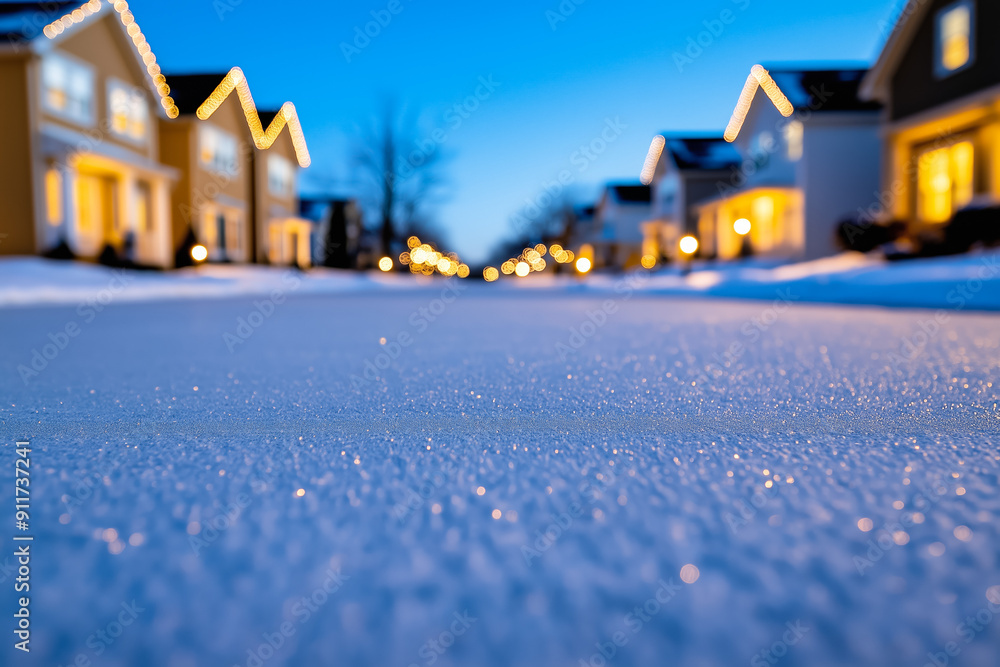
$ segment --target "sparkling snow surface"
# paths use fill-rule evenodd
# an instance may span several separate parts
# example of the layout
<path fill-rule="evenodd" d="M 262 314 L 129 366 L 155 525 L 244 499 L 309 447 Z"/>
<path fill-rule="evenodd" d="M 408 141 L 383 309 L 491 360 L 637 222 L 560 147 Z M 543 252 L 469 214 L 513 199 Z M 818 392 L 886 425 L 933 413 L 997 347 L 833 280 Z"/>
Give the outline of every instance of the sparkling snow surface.
<path fill-rule="evenodd" d="M 74 306 L 1 310 L 0 405 L 6 472 L 1 610 L 4 616 L 0 664 L 133 666 L 388 665 L 561 666 L 608 665 L 922 666 L 933 656 L 970 667 L 1000 665 L 1000 615 L 988 610 L 1000 601 L 1000 410 L 1000 316 L 912 310 L 611 295 L 514 294 L 471 284 L 450 305 L 439 300 L 444 282 L 432 290 L 291 296 L 242 344 L 229 339 L 260 297 L 111 305 L 89 321 Z M 32 440 L 32 655 L 13 650 L 13 440 Z M 71 321 L 82 331 L 25 385 L 17 371 Z M 366 363 L 387 368 L 365 380 Z"/>

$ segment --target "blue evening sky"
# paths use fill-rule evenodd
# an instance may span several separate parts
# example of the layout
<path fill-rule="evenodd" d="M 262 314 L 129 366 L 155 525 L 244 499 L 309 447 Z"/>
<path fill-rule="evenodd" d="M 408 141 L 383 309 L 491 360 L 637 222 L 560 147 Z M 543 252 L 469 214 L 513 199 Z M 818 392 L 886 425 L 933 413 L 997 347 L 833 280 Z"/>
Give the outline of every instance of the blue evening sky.
<path fill-rule="evenodd" d="M 595 193 L 604 180 L 636 180 L 652 135 L 663 130 L 719 131 L 724 128 L 751 66 L 758 62 L 873 61 L 903 0 L 846 0 L 818 3 L 795 0 L 576 0 L 506 0 L 502 2 L 433 2 L 429 0 L 397 0 L 401 11 L 348 63 L 340 44 L 354 41 L 356 30 L 390 5 L 390 0 L 328 1 L 219 0 L 135 0 L 130 4 L 166 72 L 222 71 L 239 64 L 247 74 L 258 105 L 276 107 L 289 98 L 298 107 L 314 161 L 303 177 L 303 191 L 356 195 L 359 181 L 350 161 L 358 125 L 366 125 L 391 97 L 418 115 L 421 131 L 429 138 L 436 127 L 444 131 L 444 149 L 452 156 L 445 168 L 447 195 L 434 208 L 454 250 L 470 261 L 480 260 L 512 228 L 508 219 L 567 168 L 581 194 Z M 606 150 L 592 160 L 575 152 L 601 135 L 609 118 L 626 126 Z M 476 92 L 481 76 L 500 84 L 466 119 L 446 112 Z M 675 60 L 706 27 L 706 20 L 720 35 L 701 39 L 707 46 L 680 70 Z M 575 8 L 562 22 L 558 8 Z M 726 10 L 729 25 L 717 22 Z"/>

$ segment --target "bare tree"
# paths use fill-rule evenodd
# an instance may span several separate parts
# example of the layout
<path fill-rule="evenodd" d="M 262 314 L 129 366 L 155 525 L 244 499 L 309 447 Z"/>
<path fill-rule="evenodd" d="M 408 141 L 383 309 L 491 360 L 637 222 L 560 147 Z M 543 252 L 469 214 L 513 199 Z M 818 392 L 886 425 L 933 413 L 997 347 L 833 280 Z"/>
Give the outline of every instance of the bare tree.
<path fill-rule="evenodd" d="M 443 158 L 439 143 L 430 139 L 419 139 L 415 125 L 405 113 L 397 113 L 392 105 L 387 104 L 381 118 L 374 118 L 368 130 L 360 133 L 360 140 L 356 155 L 357 162 L 363 173 L 364 180 L 371 190 L 368 200 L 377 212 L 383 254 L 391 255 L 393 243 L 400 232 L 433 228 L 428 223 L 428 208 L 442 184 L 439 173 Z"/>

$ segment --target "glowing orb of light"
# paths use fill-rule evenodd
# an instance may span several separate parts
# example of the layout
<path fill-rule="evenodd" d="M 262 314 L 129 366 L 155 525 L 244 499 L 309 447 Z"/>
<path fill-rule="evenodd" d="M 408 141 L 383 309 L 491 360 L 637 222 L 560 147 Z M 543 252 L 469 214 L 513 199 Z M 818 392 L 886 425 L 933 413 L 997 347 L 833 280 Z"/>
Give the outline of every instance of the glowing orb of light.
<path fill-rule="evenodd" d="M 679 243 L 680 250 L 684 253 L 690 255 L 696 252 L 699 246 L 699 241 L 694 237 L 689 235 L 682 238 Z"/>
<path fill-rule="evenodd" d="M 576 261 L 575 265 L 578 272 L 582 274 L 586 274 L 591 270 L 592 266 L 592 262 L 588 258 L 584 257 L 579 257 Z"/>
<path fill-rule="evenodd" d="M 194 246 L 191 250 L 191 257 L 197 262 L 202 262 L 206 260 L 208 256 L 208 252 L 207 248 L 203 245 L 198 244 Z"/>
<path fill-rule="evenodd" d="M 751 224 L 749 220 L 745 218 L 740 218 L 734 222 L 734 230 L 737 234 L 741 235 L 745 235 L 749 232 L 751 228 Z"/>

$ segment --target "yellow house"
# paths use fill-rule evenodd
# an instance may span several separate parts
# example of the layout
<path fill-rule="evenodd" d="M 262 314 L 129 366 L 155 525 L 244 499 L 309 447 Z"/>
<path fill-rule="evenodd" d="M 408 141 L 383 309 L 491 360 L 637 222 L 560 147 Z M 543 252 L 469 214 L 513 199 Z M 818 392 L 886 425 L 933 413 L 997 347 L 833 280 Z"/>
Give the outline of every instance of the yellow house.
<path fill-rule="evenodd" d="M 253 155 L 256 150 L 238 98 L 229 96 L 209 119 L 201 120 L 195 115 L 199 107 L 214 91 L 227 73 L 213 74 L 169 75 L 171 94 L 179 111 L 179 118 L 160 123 L 161 161 L 179 171 L 180 178 L 172 194 L 172 243 L 177 252 L 177 263 L 182 265 L 190 261 L 186 255 L 191 249 L 184 244 L 190 234 L 208 250 L 208 261 L 253 262 L 255 255 L 253 228 Z"/>
<path fill-rule="evenodd" d="M 5 136 L 0 152 L 0 200 L 4 205 L 4 230 L 7 236 L 0 241 L 1 254 L 43 254 L 64 243 L 78 257 L 95 258 L 110 247 L 121 260 L 162 268 L 172 264 L 169 192 L 179 173 L 159 162 L 158 120 L 167 119 L 170 109 L 155 60 L 129 11 L 119 12 L 109 3 L 93 0 L 84 4 L 59 2 L 0 5 L 0 18 L 8 29 L 0 47 L 0 88 L 3 92 L 0 121 Z"/>
<path fill-rule="evenodd" d="M 1000 196 L 1000 43 L 992 33 L 1000 23 L 1000 4 L 992 0 L 929 0 L 907 4 L 876 63 L 863 82 L 861 94 L 887 105 L 883 137 L 885 152 L 880 202 L 882 217 L 908 221 L 915 232 L 936 232 L 961 208 L 976 201 L 995 202 Z"/>
<path fill-rule="evenodd" d="M 305 268 L 312 265 L 312 240 L 313 222 L 300 217 L 297 191 L 298 155 L 290 132 L 282 132 L 267 151 L 254 150 L 254 215 L 257 234 L 257 261 L 277 265 L 294 265 Z M 262 127 L 269 127 L 279 115 L 280 111 L 260 111 Z"/>

